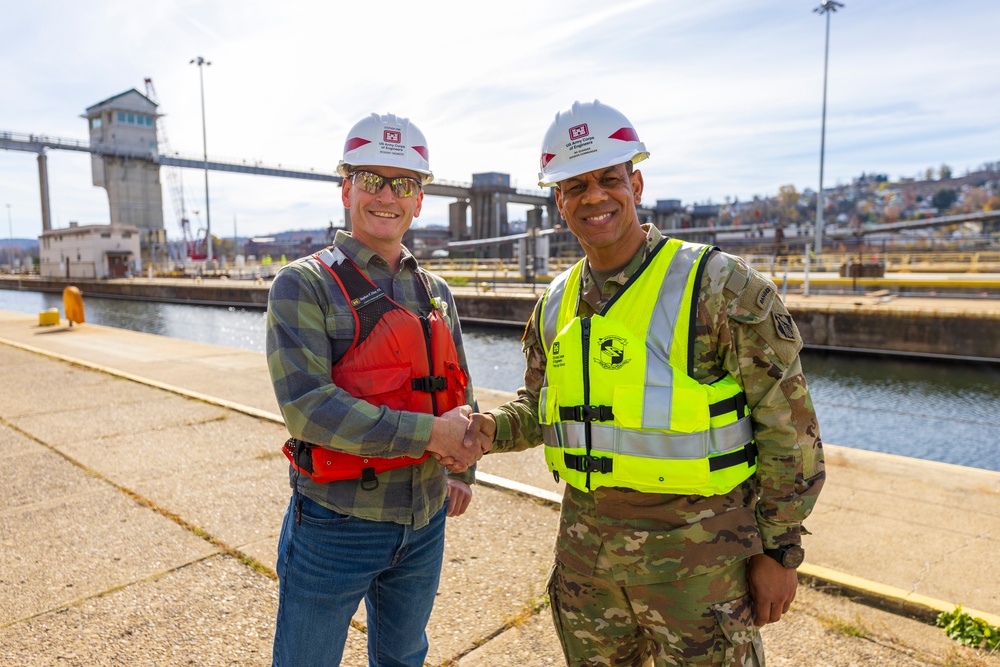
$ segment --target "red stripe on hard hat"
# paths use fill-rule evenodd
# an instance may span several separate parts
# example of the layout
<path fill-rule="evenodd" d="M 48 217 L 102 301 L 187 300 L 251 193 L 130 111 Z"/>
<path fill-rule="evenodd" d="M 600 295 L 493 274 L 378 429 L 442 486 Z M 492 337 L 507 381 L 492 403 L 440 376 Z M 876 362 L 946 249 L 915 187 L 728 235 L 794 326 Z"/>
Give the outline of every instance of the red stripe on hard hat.
<path fill-rule="evenodd" d="M 630 127 L 622 127 L 614 133 L 609 136 L 609 138 L 625 141 L 639 141 L 638 135 L 634 129 Z"/>
<path fill-rule="evenodd" d="M 555 157 L 555 154 L 543 153 L 541 157 L 541 166 L 544 167 Z"/>
<path fill-rule="evenodd" d="M 412 147 L 425 161 L 429 161 L 429 152 L 426 146 L 414 146 Z"/>
<path fill-rule="evenodd" d="M 353 150 L 365 145 L 371 143 L 371 141 L 360 137 L 355 137 L 347 140 L 345 147 L 345 152 Z"/>

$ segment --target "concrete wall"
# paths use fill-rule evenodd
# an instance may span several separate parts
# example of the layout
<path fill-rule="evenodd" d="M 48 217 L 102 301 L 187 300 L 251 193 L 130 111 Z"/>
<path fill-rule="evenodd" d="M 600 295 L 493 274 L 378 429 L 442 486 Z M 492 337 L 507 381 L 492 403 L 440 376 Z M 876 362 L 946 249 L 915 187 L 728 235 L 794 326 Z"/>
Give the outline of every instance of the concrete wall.
<path fill-rule="evenodd" d="M 817 306 L 806 307 L 788 307 L 807 345 L 838 348 L 844 347 L 932 355 L 942 354 L 993 359 L 1000 359 L 1000 321 L 992 314 L 971 312 L 942 314 L 918 311 L 853 311 L 843 307 Z"/>
<path fill-rule="evenodd" d="M 941 309 L 878 311 L 822 304 L 788 305 L 807 347 L 882 351 L 929 356 L 971 357 L 1000 362 L 1000 317 L 995 313 L 973 311 L 958 312 Z M 199 283 L 194 280 L 156 280 L 74 281 L 0 276 L 0 287 L 23 290 L 61 293 L 65 286 L 73 284 L 80 288 L 84 296 L 97 295 L 177 303 L 200 303 L 210 305 L 239 305 L 266 308 L 268 287 L 245 281 L 214 281 Z M 540 285 L 537 295 L 501 295 L 490 293 L 455 293 L 457 307 L 463 321 L 501 322 L 520 328 L 527 322 L 542 290 Z"/>

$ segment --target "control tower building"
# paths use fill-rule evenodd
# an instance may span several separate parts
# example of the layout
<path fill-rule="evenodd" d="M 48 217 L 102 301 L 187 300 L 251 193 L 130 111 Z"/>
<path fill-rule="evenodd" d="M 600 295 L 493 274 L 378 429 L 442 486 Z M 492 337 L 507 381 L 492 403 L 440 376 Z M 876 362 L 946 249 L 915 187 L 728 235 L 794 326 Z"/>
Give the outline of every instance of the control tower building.
<path fill-rule="evenodd" d="M 139 228 L 143 252 L 148 258 L 149 248 L 166 243 L 159 165 L 155 160 L 157 152 L 157 104 L 136 90 L 131 89 L 89 107 L 83 116 L 88 122 L 91 146 L 100 145 L 106 149 L 102 154 L 92 153 L 92 169 L 93 185 L 107 189 L 111 223 L 129 225 Z"/>

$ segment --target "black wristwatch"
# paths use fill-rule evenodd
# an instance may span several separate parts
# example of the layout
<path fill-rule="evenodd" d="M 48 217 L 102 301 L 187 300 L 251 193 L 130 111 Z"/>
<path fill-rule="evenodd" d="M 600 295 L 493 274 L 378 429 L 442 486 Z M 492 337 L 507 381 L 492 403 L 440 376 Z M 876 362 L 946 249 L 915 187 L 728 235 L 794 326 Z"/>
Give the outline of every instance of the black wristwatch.
<path fill-rule="evenodd" d="M 804 560 L 805 552 L 801 546 L 795 545 L 790 546 L 785 546 L 775 549 L 764 549 L 762 553 L 774 559 L 784 567 L 790 569 L 794 569 L 800 566 Z"/>

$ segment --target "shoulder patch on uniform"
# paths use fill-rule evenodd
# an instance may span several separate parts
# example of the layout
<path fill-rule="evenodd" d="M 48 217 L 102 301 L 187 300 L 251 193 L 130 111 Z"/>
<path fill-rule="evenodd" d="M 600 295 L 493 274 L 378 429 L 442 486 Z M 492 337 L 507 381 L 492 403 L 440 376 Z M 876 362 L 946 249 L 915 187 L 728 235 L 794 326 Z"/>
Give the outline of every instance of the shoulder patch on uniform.
<path fill-rule="evenodd" d="M 746 323 L 754 323 L 763 321 L 769 313 L 776 297 L 776 288 L 772 282 L 756 271 L 751 271 L 749 275 L 749 281 L 739 294 L 735 300 L 731 301 L 729 308 L 729 316 L 733 319 Z"/>
<path fill-rule="evenodd" d="M 759 291 L 755 299 L 756 304 L 762 309 L 767 305 L 769 296 L 775 291 L 770 284 L 765 284 Z"/>
<path fill-rule="evenodd" d="M 772 312 L 777 334 L 781 339 L 796 342 L 797 340 L 795 329 L 791 315 L 785 312 Z"/>
<path fill-rule="evenodd" d="M 729 291 L 731 294 L 736 295 L 740 294 L 747 282 L 748 276 L 737 267 L 733 269 L 728 280 L 724 285 L 724 289 Z"/>

